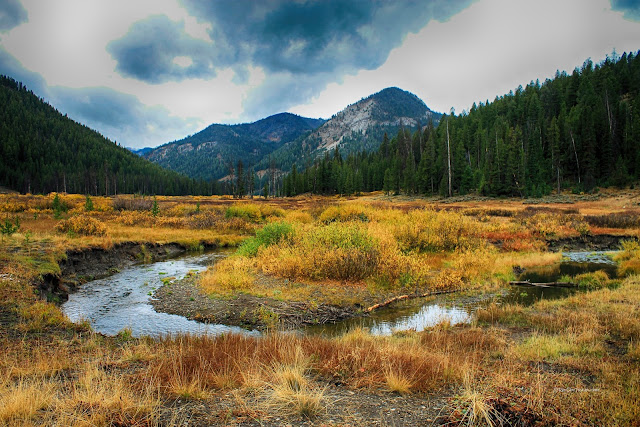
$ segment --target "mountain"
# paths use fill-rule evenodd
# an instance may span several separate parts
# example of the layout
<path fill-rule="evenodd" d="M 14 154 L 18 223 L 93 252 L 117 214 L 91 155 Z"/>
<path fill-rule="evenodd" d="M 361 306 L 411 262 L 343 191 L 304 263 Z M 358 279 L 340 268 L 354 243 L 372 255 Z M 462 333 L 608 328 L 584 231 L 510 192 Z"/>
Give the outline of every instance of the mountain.
<path fill-rule="evenodd" d="M 273 153 L 271 157 L 279 168 L 288 170 L 294 162 L 300 165 L 311 162 L 328 151 L 338 148 L 342 154 L 376 150 L 379 146 L 385 133 L 394 134 L 401 128 L 414 129 L 425 126 L 432 120 L 436 125 L 442 114 L 431 111 L 422 100 L 413 94 L 392 86 L 346 107 L 317 129 L 309 134 L 284 145 Z M 270 164 L 264 159 L 256 165 L 256 169 L 266 169 Z"/>
<path fill-rule="evenodd" d="M 150 160 L 168 168 L 195 178 L 210 179 L 218 179 L 230 173 L 230 166 L 235 167 L 239 159 L 247 166 L 253 165 L 287 143 L 308 133 L 324 123 L 324 120 L 307 118 L 288 113 L 280 113 L 252 123 L 233 125 L 213 124 L 201 131 L 178 141 L 171 142 L 158 147 L 143 155 Z"/>
<path fill-rule="evenodd" d="M 598 192 L 598 187 L 637 187 L 640 176 L 640 51 L 619 56 L 615 55 L 597 64 L 588 59 L 571 74 L 558 71 L 553 79 L 531 82 L 489 102 L 475 105 L 465 114 L 443 116 L 437 128 L 429 125 L 422 130 L 411 133 L 405 128 L 383 140 L 378 150 L 363 154 L 344 156 L 322 156 L 311 163 L 299 163 L 281 180 L 268 188 L 271 194 L 294 195 L 309 192 L 320 194 L 347 194 L 382 190 L 387 193 L 412 195 L 417 194 L 451 196 L 472 193 L 488 196 L 538 197 L 570 189 L 573 193 Z M 330 146 L 332 140 L 322 141 L 323 129 L 332 126 L 332 119 L 310 136 L 318 139 L 317 152 Z"/>
<path fill-rule="evenodd" d="M 128 150 L 105 138 L 97 132 L 66 117 L 26 88 L 23 84 L 5 76 L 0 76 L 0 163 L 0 186 L 27 193 L 45 193 L 56 191 L 97 195 L 124 193 L 165 194 L 173 195 L 210 193 L 210 185 L 203 182 L 198 182 L 141 158 Z"/>
<path fill-rule="evenodd" d="M 133 153 L 143 157 L 147 154 L 151 152 L 154 149 L 151 147 L 146 147 L 139 149 L 130 147 L 126 147 L 129 151 L 133 152 Z"/>

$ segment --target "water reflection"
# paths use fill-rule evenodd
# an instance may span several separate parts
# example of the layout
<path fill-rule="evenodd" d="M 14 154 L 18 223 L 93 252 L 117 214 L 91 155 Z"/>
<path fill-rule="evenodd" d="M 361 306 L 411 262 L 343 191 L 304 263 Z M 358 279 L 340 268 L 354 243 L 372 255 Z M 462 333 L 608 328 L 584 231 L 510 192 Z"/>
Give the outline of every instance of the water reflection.
<path fill-rule="evenodd" d="M 402 303 L 374 312 L 368 318 L 350 319 L 332 325 L 314 326 L 305 329 L 306 333 L 334 336 L 342 334 L 357 327 L 367 328 L 373 335 L 389 335 L 394 332 L 410 330 L 421 331 L 444 321 L 454 324 L 471 322 L 474 312 L 481 307 L 485 307 L 491 303 L 503 304 L 512 303 L 523 305 L 530 305 L 540 300 L 565 298 L 585 290 L 571 287 L 544 287 L 510 286 L 498 294 L 473 297 L 453 294 L 427 300 L 423 299 Z M 612 278 L 617 277 L 617 267 L 610 257 L 611 252 L 570 252 L 563 254 L 563 259 L 559 264 L 528 269 L 517 280 L 528 280 L 532 282 L 554 282 L 566 275 L 570 276 L 603 270 Z"/>

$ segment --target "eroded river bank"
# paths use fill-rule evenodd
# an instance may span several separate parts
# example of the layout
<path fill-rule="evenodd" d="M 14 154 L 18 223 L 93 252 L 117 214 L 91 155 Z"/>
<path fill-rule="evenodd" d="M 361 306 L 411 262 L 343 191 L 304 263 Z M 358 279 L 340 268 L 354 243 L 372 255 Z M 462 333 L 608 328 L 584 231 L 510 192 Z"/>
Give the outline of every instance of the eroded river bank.
<path fill-rule="evenodd" d="M 155 336 L 180 333 L 203 334 L 216 334 L 228 332 L 254 333 L 258 330 L 273 328 L 292 330 L 313 334 L 336 335 L 357 327 L 367 328 L 374 334 L 384 335 L 403 330 L 422 330 L 443 321 L 453 324 L 471 322 L 474 311 L 491 303 L 502 304 L 512 302 L 528 305 L 539 299 L 563 298 L 578 291 L 571 288 L 527 288 L 513 287 L 490 293 L 468 292 L 415 299 L 366 313 L 363 306 L 338 306 L 308 302 L 293 302 L 242 294 L 232 298 L 212 298 L 203 294 L 197 287 L 197 274 L 229 254 L 229 250 L 175 256 L 185 250 L 177 246 L 156 246 L 148 258 L 161 260 L 150 263 L 141 263 L 141 257 L 151 253 L 148 248 L 137 250 L 132 246 L 119 247 L 120 257 L 99 253 L 100 262 L 91 261 L 96 254 L 75 254 L 67 259 L 66 271 L 75 273 L 57 289 L 70 291 L 68 301 L 61 306 L 66 315 L 75 322 L 88 320 L 95 331 L 113 336 L 126 327 L 136 336 L 146 335 Z M 566 253 L 562 262 L 555 266 L 521 272 L 519 277 L 524 279 L 546 277 L 600 270 L 605 270 L 610 276 L 615 273 L 615 264 L 602 252 L 575 251 Z M 88 281 L 80 286 L 83 275 L 106 267 L 108 276 Z M 276 280 L 267 276 L 258 280 Z M 112 267 L 117 261 L 122 268 Z"/>

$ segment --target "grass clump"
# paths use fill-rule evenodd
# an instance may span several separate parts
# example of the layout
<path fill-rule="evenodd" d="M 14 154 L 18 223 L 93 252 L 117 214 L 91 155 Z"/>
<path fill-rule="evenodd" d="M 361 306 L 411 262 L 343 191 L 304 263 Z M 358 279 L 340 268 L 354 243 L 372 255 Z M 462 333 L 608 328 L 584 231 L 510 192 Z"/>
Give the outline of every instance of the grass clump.
<path fill-rule="evenodd" d="M 207 294 L 230 295 L 236 292 L 248 291 L 253 282 L 252 265 L 246 257 L 238 256 L 232 256 L 216 264 L 214 268 L 209 270 L 200 276 L 200 285 Z"/>
<path fill-rule="evenodd" d="M 293 228 L 291 224 L 284 222 L 276 222 L 265 225 L 262 229 L 256 230 L 256 236 L 245 241 L 238 249 L 237 254 L 245 256 L 255 256 L 257 253 L 260 247 L 267 247 L 281 242 L 290 240 L 293 235 Z"/>
<path fill-rule="evenodd" d="M 618 270 L 620 276 L 626 276 L 640 273 L 640 243 L 636 240 L 623 240 L 620 244 L 620 252 L 614 256 L 614 260 L 619 263 Z"/>
<path fill-rule="evenodd" d="M 298 347 L 295 358 L 291 364 L 275 365 L 271 375 L 272 379 L 267 386 L 272 389 L 268 400 L 267 407 L 274 410 L 277 413 L 281 413 L 290 416 L 299 416 L 311 419 L 319 415 L 325 409 L 324 396 L 324 389 L 313 386 L 306 376 L 306 372 L 308 369 L 308 362 L 303 356 L 300 349 Z"/>
<path fill-rule="evenodd" d="M 102 236 L 106 235 L 107 229 L 104 223 L 94 218 L 83 215 L 78 215 L 62 221 L 56 225 L 56 230 L 61 233 L 68 233 L 87 236 Z"/>
<path fill-rule="evenodd" d="M 606 286 L 611 282 L 608 276 L 605 272 L 600 270 L 595 272 L 581 274 L 574 277 L 574 281 L 578 284 L 579 287 L 589 289 L 599 289 Z"/>
<path fill-rule="evenodd" d="M 580 347 L 569 337 L 562 335 L 533 334 L 514 349 L 519 356 L 525 359 L 537 360 L 542 359 L 556 359 L 562 356 L 576 354 L 580 352 Z"/>
<path fill-rule="evenodd" d="M 344 204 L 330 206 L 319 215 L 319 221 L 326 224 L 333 222 L 360 221 L 365 222 L 369 221 L 368 209 L 362 204 L 353 204 L 342 203 Z"/>
<path fill-rule="evenodd" d="M 46 409 L 54 403 L 55 397 L 55 386 L 48 381 L 44 380 L 31 382 L 21 379 L 15 384 L 0 384 L 0 424 L 7 425 L 23 425 L 29 422 L 34 422 L 39 411 Z"/>
<path fill-rule="evenodd" d="M 43 301 L 39 301 L 29 305 L 24 306 L 19 309 L 19 314 L 22 320 L 19 326 L 20 329 L 26 332 L 41 332 L 48 329 L 60 327 L 68 325 L 69 322 L 59 309 L 52 304 Z"/>
<path fill-rule="evenodd" d="M 391 369 L 385 373 L 386 386 L 390 392 L 399 394 L 403 395 L 405 394 L 409 394 L 413 384 L 403 373 Z"/>

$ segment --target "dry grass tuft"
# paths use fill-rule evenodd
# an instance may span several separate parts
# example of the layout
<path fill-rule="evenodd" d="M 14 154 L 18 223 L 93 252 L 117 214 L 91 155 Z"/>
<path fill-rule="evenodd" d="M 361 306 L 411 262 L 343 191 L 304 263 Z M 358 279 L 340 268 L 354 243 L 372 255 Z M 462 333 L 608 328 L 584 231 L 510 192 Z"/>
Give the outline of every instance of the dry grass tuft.
<path fill-rule="evenodd" d="M 13 384 L 9 383 L 0 384 L 0 423 L 9 425 L 14 424 L 35 422 L 39 411 L 48 409 L 55 401 L 56 388 L 54 384 L 48 380 L 30 381 L 20 379 L 17 383 Z"/>
<path fill-rule="evenodd" d="M 273 366 L 267 386 L 271 391 L 266 404 L 267 408 L 281 414 L 292 416 L 301 416 L 307 418 L 314 418 L 325 410 L 325 389 L 313 385 L 307 377 L 309 369 L 309 362 L 298 346 L 295 352 L 294 360 L 289 364 L 278 364 Z"/>
<path fill-rule="evenodd" d="M 402 373 L 391 369 L 386 372 L 385 376 L 386 386 L 390 392 L 397 393 L 402 395 L 410 393 L 413 383 Z"/>

